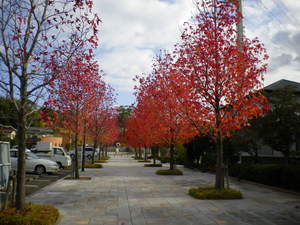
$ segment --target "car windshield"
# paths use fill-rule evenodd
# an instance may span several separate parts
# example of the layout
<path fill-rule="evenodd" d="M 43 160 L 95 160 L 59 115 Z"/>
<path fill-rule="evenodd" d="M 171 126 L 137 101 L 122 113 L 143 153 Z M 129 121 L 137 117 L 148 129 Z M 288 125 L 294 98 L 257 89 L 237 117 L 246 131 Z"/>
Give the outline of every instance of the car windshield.
<path fill-rule="evenodd" d="M 34 154 L 30 152 L 27 152 L 26 154 L 27 156 L 35 159 L 39 159 L 39 157 Z"/>

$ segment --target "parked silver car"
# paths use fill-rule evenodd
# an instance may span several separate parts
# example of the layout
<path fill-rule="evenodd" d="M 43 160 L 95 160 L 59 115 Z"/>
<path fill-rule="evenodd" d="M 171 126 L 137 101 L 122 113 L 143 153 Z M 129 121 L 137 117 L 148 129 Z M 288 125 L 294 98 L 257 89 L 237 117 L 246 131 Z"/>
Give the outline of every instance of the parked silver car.
<path fill-rule="evenodd" d="M 27 172 L 34 172 L 38 174 L 49 173 L 54 173 L 59 171 L 59 167 L 56 162 L 50 160 L 44 159 L 39 158 L 39 157 L 32 153 L 28 150 L 27 149 L 25 154 L 26 159 L 25 170 Z M 10 152 L 11 161 L 11 165 L 13 169 L 17 169 L 18 151 L 17 149 L 11 149 Z"/>

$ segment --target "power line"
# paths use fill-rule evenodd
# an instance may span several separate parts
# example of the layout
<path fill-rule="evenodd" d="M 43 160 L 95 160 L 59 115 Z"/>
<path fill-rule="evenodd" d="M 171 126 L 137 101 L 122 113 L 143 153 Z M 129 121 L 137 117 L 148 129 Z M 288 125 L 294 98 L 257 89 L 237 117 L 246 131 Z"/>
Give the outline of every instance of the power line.
<path fill-rule="evenodd" d="M 278 8 L 283 12 L 285 16 L 291 23 L 295 25 L 298 24 L 299 24 L 299 22 L 297 18 L 293 17 L 294 18 L 290 17 L 289 13 L 288 8 L 282 0 L 272 0 L 272 1 L 276 6 Z"/>

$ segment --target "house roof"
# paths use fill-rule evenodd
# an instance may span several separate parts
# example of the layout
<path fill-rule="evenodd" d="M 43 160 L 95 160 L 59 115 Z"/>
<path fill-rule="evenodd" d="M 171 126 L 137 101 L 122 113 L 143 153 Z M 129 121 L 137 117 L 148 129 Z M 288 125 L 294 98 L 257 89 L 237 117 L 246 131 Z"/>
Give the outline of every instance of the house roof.
<path fill-rule="evenodd" d="M 26 133 L 29 134 L 38 135 L 47 134 L 51 134 L 53 133 L 53 129 L 49 127 L 29 127 Z"/>
<path fill-rule="evenodd" d="M 275 90 L 284 88 L 289 87 L 293 87 L 293 88 L 296 92 L 300 92 L 300 83 L 288 80 L 282 79 L 269 85 L 264 88 L 264 90 L 269 91 L 273 91 Z"/>
<path fill-rule="evenodd" d="M 16 129 L 12 126 L 8 125 L 4 125 L 0 124 L 0 133 L 7 133 L 16 132 Z"/>

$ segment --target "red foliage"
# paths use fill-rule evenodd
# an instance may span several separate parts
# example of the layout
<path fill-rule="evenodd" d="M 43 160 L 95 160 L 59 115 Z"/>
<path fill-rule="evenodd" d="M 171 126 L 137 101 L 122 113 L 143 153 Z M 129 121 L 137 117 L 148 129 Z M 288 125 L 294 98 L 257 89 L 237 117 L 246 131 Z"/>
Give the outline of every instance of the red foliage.
<path fill-rule="evenodd" d="M 175 63 L 175 69 L 180 76 L 181 84 L 185 86 L 189 91 L 186 103 L 189 109 L 196 113 L 190 118 L 194 123 L 200 132 L 208 132 L 212 129 L 215 136 L 221 131 L 223 135 L 229 136 L 233 130 L 239 129 L 244 126 L 248 125 L 248 120 L 261 115 L 269 108 L 266 99 L 262 94 L 263 80 L 263 74 L 266 70 L 267 66 L 264 61 L 268 58 L 262 44 L 256 39 L 252 40 L 244 38 L 242 43 L 238 43 L 238 36 L 235 26 L 239 22 L 240 18 L 236 5 L 229 1 L 216 0 L 215 3 L 210 1 L 205 0 L 194 20 L 198 22 L 194 25 L 185 22 L 185 28 L 182 34 L 182 43 L 176 46 L 177 59 Z"/>
<path fill-rule="evenodd" d="M 94 62 L 83 58 L 79 56 L 75 57 L 59 71 L 59 79 L 57 79 L 51 83 L 50 94 L 49 98 L 45 105 L 46 108 L 50 108 L 59 113 L 61 118 L 52 118 L 55 120 L 59 119 L 59 121 L 63 127 L 71 130 L 76 134 L 82 133 L 84 127 L 83 123 L 91 116 L 91 112 L 97 97 L 103 95 L 104 82 L 101 80 L 101 76 L 98 72 L 98 65 Z"/>

